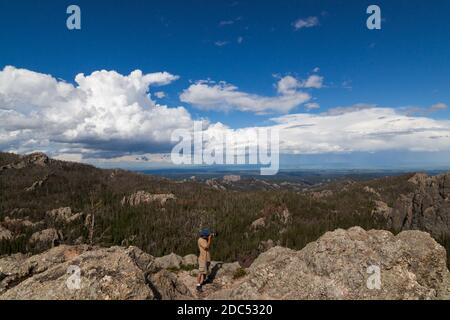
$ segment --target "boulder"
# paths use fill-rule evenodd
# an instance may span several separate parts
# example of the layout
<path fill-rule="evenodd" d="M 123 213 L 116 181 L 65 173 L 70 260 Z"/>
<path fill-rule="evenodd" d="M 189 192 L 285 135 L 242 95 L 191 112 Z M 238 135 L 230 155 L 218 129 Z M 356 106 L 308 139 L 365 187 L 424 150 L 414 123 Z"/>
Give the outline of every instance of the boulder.
<path fill-rule="evenodd" d="M 31 256 L 27 254 L 18 253 L 0 258 L 0 273 L 6 276 L 0 281 L 0 294 L 4 291 L 18 285 L 23 281 L 33 276 L 33 275 L 41 273 L 56 265 L 64 262 L 72 257 L 77 256 L 89 248 L 86 246 L 79 246 L 73 247 L 62 245 L 63 246 L 56 247 L 45 253 L 35 255 Z"/>
<path fill-rule="evenodd" d="M 37 180 L 39 181 L 35 181 L 30 187 L 25 188 L 26 193 L 27 192 L 31 192 L 34 191 L 39 188 L 41 188 L 45 181 L 46 180 Z"/>
<path fill-rule="evenodd" d="M 32 234 L 29 240 L 29 245 L 34 249 L 40 251 L 48 249 L 59 245 L 63 238 L 62 232 L 53 228 L 49 228 L 41 231 L 36 232 Z"/>
<path fill-rule="evenodd" d="M 233 277 L 237 270 L 241 269 L 241 267 L 239 263 L 237 262 L 233 262 L 235 263 L 225 263 L 221 264 L 219 270 L 218 268 L 216 275 L 214 275 L 218 278 L 224 277 L 231 278 Z"/>
<path fill-rule="evenodd" d="M 266 226 L 268 224 L 275 222 L 283 224 L 287 224 L 290 220 L 291 218 L 291 214 L 288 209 L 285 205 L 275 206 L 267 205 L 261 210 L 260 215 L 264 220 L 264 226 L 263 226 L 262 221 L 263 220 L 259 219 L 254 222 L 256 224 L 255 227 L 262 227 Z"/>
<path fill-rule="evenodd" d="M 12 219 L 8 216 L 7 215 L 4 219 L 3 224 L 6 228 L 13 231 L 17 230 L 17 231 L 28 228 L 32 228 L 38 226 L 39 226 L 43 223 L 34 223 L 29 220 L 28 217 L 27 217 L 23 219 L 16 218 L 18 219 Z"/>
<path fill-rule="evenodd" d="M 62 207 L 60 208 L 51 210 L 46 212 L 46 215 L 51 219 L 56 222 L 60 223 L 69 224 L 73 222 L 78 221 L 82 218 L 83 213 L 73 213 L 71 208 L 69 207 Z"/>
<path fill-rule="evenodd" d="M 226 175 L 223 177 L 223 181 L 226 183 L 239 182 L 241 180 L 241 176 L 239 175 Z"/>
<path fill-rule="evenodd" d="M 151 287 L 154 295 L 156 299 L 161 300 L 181 300 L 192 299 L 192 295 L 190 291 L 186 285 L 181 281 L 178 278 L 175 274 L 166 270 L 162 270 L 157 273 L 150 276 L 150 281 Z"/>
<path fill-rule="evenodd" d="M 385 218 L 383 219 L 388 219 L 392 213 L 392 211 L 393 209 L 388 206 L 385 202 L 377 200 L 374 201 L 375 207 L 372 212 L 372 215 L 376 217 L 378 217 L 379 216 Z"/>
<path fill-rule="evenodd" d="M 333 232 L 328 232 L 315 242 L 310 243 L 302 250 L 296 251 L 279 247 L 275 247 L 260 255 L 247 271 L 247 275 L 234 287 L 217 292 L 209 298 L 224 299 L 438 299 L 448 297 L 449 291 L 449 274 L 446 263 L 446 250 L 426 233 L 418 231 L 405 231 L 396 236 L 387 231 L 365 231 L 358 226 L 347 230 L 339 229 Z"/>
<path fill-rule="evenodd" d="M 198 264 L 198 259 L 197 255 L 192 254 L 188 254 L 182 258 L 182 265 L 187 266 L 197 266 Z"/>
<path fill-rule="evenodd" d="M 170 254 L 162 257 L 155 258 L 153 262 L 153 267 L 157 269 L 180 269 L 183 259 L 179 256 L 173 253 Z"/>
<path fill-rule="evenodd" d="M 146 272 L 150 270 L 152 264 L 155 259 L 154 257 L 149 254 L 146 253 L 140 249 L 134 246 L 129 246 L 126 250 L 127 255 L 133 260 L 140 269 Z"/>
<path fill-rule="evenodd" d="M 218 179 L 212 178 L 214 179 L 207 179 L 205 182 L 205 184 L 212 188 L 217 190 L 224 191 L 226 190 L 226 187 L 220 184 L 217 180 Z"/>
<path fill-rule="evenodd" d="M 121 202 L 122 206 L 127 204 L 131 206 L 137 206 L 141 204 L 145 204 L 154 202 L 158 202 L 162 205 L 163 205 L 169 200 L 175 200 L 176 198 L 174 194 L 151 194 L 147 192 L 143 191 L 137 191 L 131 195 L 122 199 Z"/>
<path fill-rule="evenodd" d="M 255 268 L 258 266 L 268 265 L 272 263 L 280 256 L 285 256 L 293 254 L 295 251 L 291 249 L 279 246 L 276 246 L 259 255 L 253 262 L 250 267 L 251 268 Z"/>
<path fill-rule="evenodd" d="M 0 241 L 6 240 L 7 241 L 11 240 L 13 236 L 11 232 L 7 229 L 6 229 L 1 226 L 0 227 Z"/>
<path fill-rule="evenodd" d="M 136 249 L 126 249 L 121 247 L 101 248 L 94 248 L 86 246 L 60 246 L 38 255 L 31 257 L 21 255 L 0 259 L 0 272 L 10 274 L 2 281 L 4 294 L 0 294 L 0 299 L 21 299 L 80 300 L 90 299 L 95 300 L 103 300 L 118 299 L 122 300 L 135 299 L 151 299 L 156 298 L 148 285 L 143 272 L 136 257 L 143 261 L 151 258 L 143 257 L 144 253 L 137 254 Z M 74 281 L 72 270 L 77 270 L 80 281 Z"/>
<path fill-rule="evenodd" d="M 311 192 L 311 194 L 312 198 L 316 200 L 320 200 L 324 198 L 327 198 L 333 196 L 333 191 L 329 190 L 321 190 L 323 191 Z"/>
<path fill-rule="evenodd" d="M 274 247 L 275 246 L 275 242 L 271 239 L 266 240 L 268 241 L 261 241 L 258 246 L 258 250 L 261 252 L 264 252 Z"/>
<path fill-rule="evenodd" d="M 264 228 L 266 226 L 266 222 L 264 217 L 262 217 L 252 222 L 250 226 L 250 229 L 254 231 Z"/>
<path fill-rule="evenodd" d="M 284 208 L 276 213 L 277 217 L 280 221 L 282 224 L 286 224 L 290 221 L 291 215 L 288 209 L 286 208 Z"/>

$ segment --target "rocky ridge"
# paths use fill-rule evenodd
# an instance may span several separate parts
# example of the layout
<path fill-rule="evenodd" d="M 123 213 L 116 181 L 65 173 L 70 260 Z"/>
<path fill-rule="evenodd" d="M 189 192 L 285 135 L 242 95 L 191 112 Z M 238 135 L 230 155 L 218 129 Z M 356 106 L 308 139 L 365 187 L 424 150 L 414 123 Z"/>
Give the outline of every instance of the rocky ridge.
<path fill-rule="evenodd" d="M 450 235 L 450 173 L 434 176 L 429 176 L 425 174 L 419 173 L 412 176 L 408 181 L 415 186 L 414 191 L 406 194 L 401 195 L 390 205 L 382 201 L 375 200 L 375 208 L 373 213 L 387 218 L 388 223 L 387 228 L 392 228 L 396 230 L 422 230 L 430 233 L 435 237 L 447 236 Z"/>
<path fill-rule="evenodd" d="M 297 251 L 276 246 L 261 254 L 248 269 L 244 269 L 237 263 L 213 262 L 212 283 L 205 285 L 203 294 L 195 293 L 196 273 L 194 255 L 188 255 L 183 258 L 174 254 L 156 258 L 133 246 L 104 248 L 85 245 L 73 246 L 61 245 L 34 256 L 17 254 L 0 258 L 0 299 L 448 299 L 450 295 L 449 272 L 446 265 L 446 253 L 444 248 L 435 242 L 427 233 L 418 231 L 405 231 L 395 236 L 390 232 L 379 230 L 365 231 L 357 226 L 346 230 L 340 229 L 327 233 L 301 250 Z M 378 266 L 380 281 L 379 288 L 371 288 L 368 284 Z M 74 276 L 78 271 L 80 276 L 78 286 Z"/>

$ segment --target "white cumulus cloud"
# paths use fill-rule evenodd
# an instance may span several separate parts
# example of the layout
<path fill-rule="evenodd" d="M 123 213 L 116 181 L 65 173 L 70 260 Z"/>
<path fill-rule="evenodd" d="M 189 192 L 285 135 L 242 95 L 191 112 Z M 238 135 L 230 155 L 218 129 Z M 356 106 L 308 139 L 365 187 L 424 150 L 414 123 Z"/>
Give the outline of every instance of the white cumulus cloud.
<path fill-rule="evenodd" d="M 300 80 L 289 75 L 284 77 L 283 77 L 278 81 L 277 86 L 277 91 L 281 94 L 290 94 L 295 93 L 298 89 L 303 88 L 308 88 L 319 89 L 323 87 L 323 77 L 318 75 L 313 75 L 309 76 L 306 80 Z"/>
<path fill-rule="evenodd" d="M 47 150 L 68 148 L 72 150 L 110 154 L 167 148 L 172 130 L 176 128 L 192 126 L 190 114 L 182 107 L 172 108 L 154 103 L 148 96 L 149 87 L 168 84 L 179 78 L 166 72 L 143 74 L 140 70 L 136 70 L 127 75 L 122 75 L 114 71 L 96 71 L 89 75 L 79 74 L 75 77 L 75 85 L 56 79 L 49 75 L 9 66 L 0 71 L 0 118 L 2 124 L 0 128 L 0 150 L 16 150 L 24 152 L 36 149 Z"/>
<path fill-rule="evenodd" d="M 179 99 L 183 102 L 189 103 L 198 108 L 204 110 L 212 110 L 221 111 L 236 110 L 246 112 L 252 112 L 258 114 L 263 114 L 273 112 L 287 113 L 296 107 L 310 100 L 311 98 L 310 94 L 297 89 L 309 87 L 308 83 L 309 79 L 303 82 L 291 76 L 285 76 L 279 80 L 276 84 L 278 95 L 273 97 L 262 96 L 241 91 L 234 85 L 223 82 L 200 81 L 190 86 L 182 92 Z"/>
<path fill-rule="evenodd" d="M 232 136 L 236 141 L 244 143 L 249 139 L 249 144 L 254 144 L 256 139 L 250 138 L 257 129 L 266 129 L 268 133 L 276 129 L 279 133 L 279 150 L 281 154 L 296 154 L 300 155 L 317 154 L 350 154 L 354 152 L 363 152 L 372 153 L 388 151 L 433 152 L 450 152 L 450 120 L 437 120 L 424 117 L 412 117 L 404 114 L 393 108 L 384 108 L 368 105 L 358 105 L 318 114 L 302 113 L 286 115 L 271 119 L 275 124 L 263 127 L 249 127 L 237 129 L 233 129 L 221 124 L 211 124 L 206 129 L 207 144 L 215 145 L 215 137 L 222 135 Z"/>
<path fill-rule="evenodd" d="M 154 95 L 158 98 L 161 99 L 166 97 L 166 96 L 165 92 L 161 91 L 158 91 L 157 93 L 156 91 Z"/>
<path fill-rule="evenodd" d="M 308 77 L 308 79 L 301 85 L 305 88 L 313 88 L 318 89 L 322 88 L 323 84 L 323 77 L 316 75 L 312 75 Z"/>

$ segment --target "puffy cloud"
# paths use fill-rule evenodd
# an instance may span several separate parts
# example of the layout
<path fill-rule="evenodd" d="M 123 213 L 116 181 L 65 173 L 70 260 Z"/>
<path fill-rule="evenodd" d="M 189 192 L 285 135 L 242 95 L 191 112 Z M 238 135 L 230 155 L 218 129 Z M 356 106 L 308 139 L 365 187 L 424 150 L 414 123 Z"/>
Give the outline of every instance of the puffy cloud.
<path fill-rule="evenodd" d="M 149 98 L 148 91 L 150 86 L 165 85 L 179 78 L 166 72 L 143 74 L 139 69 L 127 75 L 122 75 L 114 71 L 95 71 L 91 75 L 77 74 L 74 85 L 58 80 L 51 76 L 23 69 L 7 66 L 0 73 L 0 118 L 2 124 L 0 128 L 0 149 L 26 152 L 36 149 L 48 151 L 67 148 L 66 153 L 71 151 L 91 153 L 99 152 L 103 155 L 112 155 L 135 151 L 144 152 L 149 150 L 168 149 L 171 133 L 176 128 L 191 127 L 191 116 L 183 107 L 173 108 L 157 104 Z"/>
<path fill-rule="evenodd" d="M 286 115 L 270 119 L 275 123 L 273 125 L 262 127 L 249 127 L 237 129 L 232 129 L 220 123 L 211 124 L 205 128 L 206 145 L 211 148 L 216 144 L 221 145 L 221 141 L 216 138 L 225 135 L 232 137 L 239 144 L 251 145 L 256 143 L 254 137 L 255 130 L 266 129 L 268 133 L 274 129 L 278 130 L 280 139 L 279 148 L 281 154 L 305 155 L 312 154 L 350 154 L 356 152 L 374 153 L 381 152 L 450 152 L 450 120 L 437 120 L 425 117 L 410 117 L 393 108 L 382 108 L 370 105 L 360 105 L 352 106 L 318 114 L 302 113 Z"/>
<path fill-rule="evenodd" d="M 319 21 L 318 17 L 312 16 L 311 17 L 303 18 L 301 18 L 297 20 L 293 23 L 293 26 L 295 30 L 299 30 L 305 28 L 309 28 L 317 26 L 320 24 Z"/>
<path fill-rule="evenodd" d="M 157 98 L 161 99 L 166 97 L 166 94 L 162 91 L 157 91 L 159 92 L 155 92 L 155 94 L 154 94 Z"/>
<path fill-rule="evenodd" d="M 309 76 L 306 80 L 301 80 L 297 79 L 292 76 L 288 75 L 288 76 L 283 77 L 278 81 L 277 86 L 277 91 L 281 94 L 291 94 L 296 92 L 300 88 L 310 88 L 319 89 L 323 87 L 323 76 L 313 75 Z"/>
<path fill-rule="evenodd" d="M 279 95 L 274 97 L 268 97 L 239 91 L 236 86 L 223 82 L 218 83 L 207 81 L 200 81 L 185 89 L 180 96 L 180 100 L 184 102 L 189 103 L 198 108 L 204 110 L 212 110 L 221 111 L 236 110 L 246 112 L 253 112 L 257 114 L 264 114 L 270 112 L 277 112 L 286 113 L 298 106 L 310 100 L 310 95 L 304 92 L 298 91 L 298 88 L 305 87 L 304 83 L 291 76 L 287 76 L 280 79 L 276 85 Z"/>
<path fill-rule="evenodd" d="M 291 94 L 296 92 L 299 87 L 301 87 L 301 82 L 295 78 L 291 76 L 285 76 L 278 81 L 277 85 L 277 89 L 278 93 L 283 94 Z"/>
<path fill-rule="evenodd" d="M 322 88 L 323 84 L 323 77 L 316 75 L 312 75 L 308 77 L 308 79 L 301 85 L 305 88 L 313 88 L 318 89 Z"/>

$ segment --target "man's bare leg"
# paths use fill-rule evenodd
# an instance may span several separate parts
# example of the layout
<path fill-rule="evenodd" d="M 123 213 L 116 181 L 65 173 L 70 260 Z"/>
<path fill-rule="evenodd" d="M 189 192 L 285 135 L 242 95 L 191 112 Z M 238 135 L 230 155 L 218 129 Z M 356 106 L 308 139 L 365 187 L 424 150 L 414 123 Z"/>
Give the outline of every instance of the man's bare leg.
<path fill-rule="evenodd" d="M 197 278 L 197 290 L 199 290 L 200 292 L 204 279 L 204 274 L 200 273 Z"/>
<path fill-rule="evenodd" d="M 203 279 L 204 275 L 203 274 L 199 274 L 197 278 L 197 283 L 201 285 L 203 283 Z"/>

